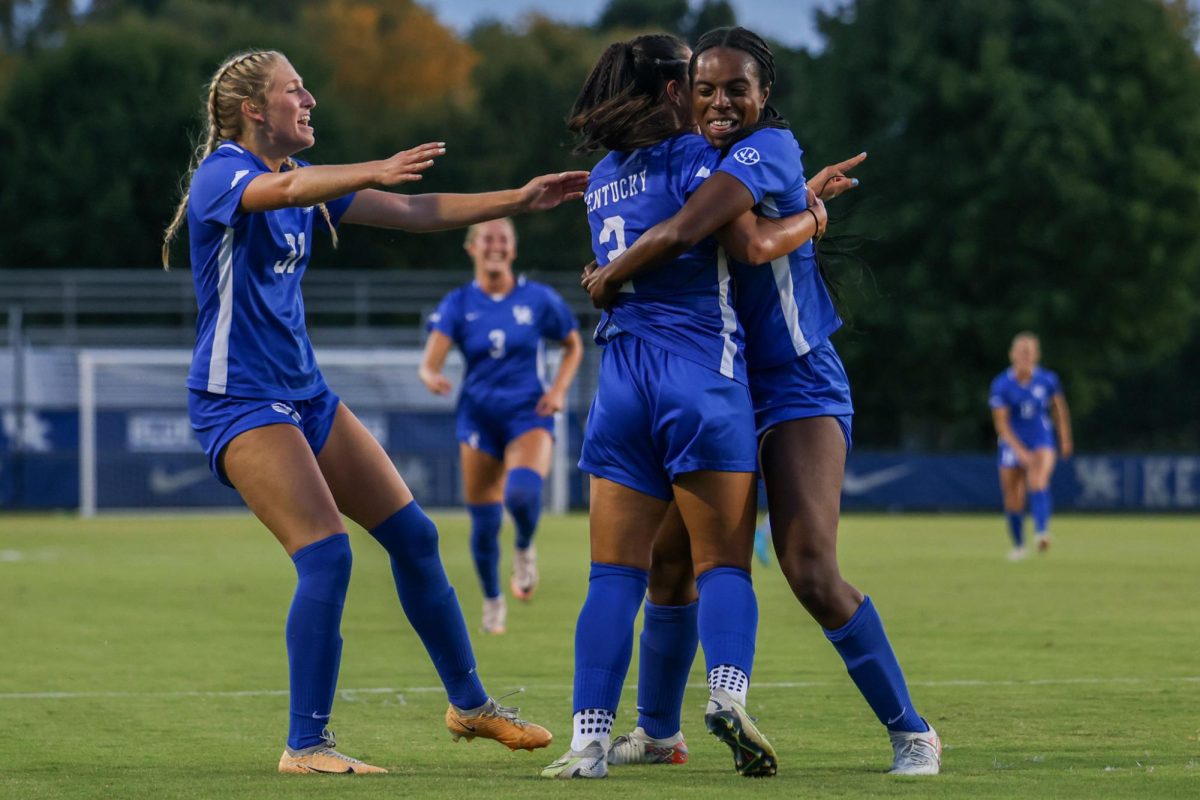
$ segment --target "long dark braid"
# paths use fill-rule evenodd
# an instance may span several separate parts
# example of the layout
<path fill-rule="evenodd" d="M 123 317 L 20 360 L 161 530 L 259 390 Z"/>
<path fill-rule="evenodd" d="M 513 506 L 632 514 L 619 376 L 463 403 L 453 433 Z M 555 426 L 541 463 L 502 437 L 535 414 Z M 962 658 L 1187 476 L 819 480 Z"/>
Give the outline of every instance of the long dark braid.
<path fill-rule="evenodd" d="M 668 82 L 674 80 L 686 86 L 686 44 L 675 36 L 664 34 L 649 34 L 609 45 L 601 55 L 580 91 L 568 121 L 568 129 L 582 137 L 574 152 L 581 154 L 598 150 L 627 151 L 654 144 L 688 129 L 688 123 L 680 121 L 661 101 Z"/>

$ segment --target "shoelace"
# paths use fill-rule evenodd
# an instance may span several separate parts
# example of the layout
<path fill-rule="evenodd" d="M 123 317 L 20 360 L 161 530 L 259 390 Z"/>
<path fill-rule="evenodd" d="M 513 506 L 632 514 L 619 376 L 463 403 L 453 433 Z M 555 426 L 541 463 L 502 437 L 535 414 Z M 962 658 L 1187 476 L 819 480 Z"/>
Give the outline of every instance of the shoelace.
<path fill-rule="evenodd" d="M 322 750 L 316 751 L 328 756 L 334 757 L 350 763 L 363 763 L 358 760 L 342 754 L 334 749 L 336 745 L 335 733 L 327 728 L 322 731 L 321 736 L 322 741 L 325 746 Z"/>
<path fill-rule="evenodd" d="M 491 715 L 503 718 L 519 726 L 523 727 L 528 723 L 518 717 L 519 707 L 510 707 L 501 705 L 499 701 L 513 695 L 525 692 L 524 686 L 493 699 L 494 707 L 490 712 L 485 712 L 485 715 Z"/>
<path fill-rule="evenodd" d="M 924 739 L 918 739 L 914 738 L 907 741 L 902 745 L 899 756 L 903 758 L 909 758 L 923 764 L 932 764 L 936 762 L 936 751 L 930 742 Z"/>

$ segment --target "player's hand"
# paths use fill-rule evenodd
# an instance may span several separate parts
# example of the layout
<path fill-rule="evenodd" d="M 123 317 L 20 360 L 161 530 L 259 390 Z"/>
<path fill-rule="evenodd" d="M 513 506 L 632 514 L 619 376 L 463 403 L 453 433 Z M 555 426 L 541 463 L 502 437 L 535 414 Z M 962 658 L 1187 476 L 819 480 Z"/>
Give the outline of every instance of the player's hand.
<path fill-rule="evenodd" d="M 585 265 L 581 274 L 581 285 L 584 285 L 584 283 L 588 278 L 598 267 L 597 263 L 594 259 Z"/>
<path fill-rule="evenodd" d="M 867 157 L 867 153 L 863 152 L 847 160 L 825 167 L 809 180 L 808 185 L 815 188 L 816 194 L 824 201 L 830 200 L 859 185 L 859 180 L 850 177 L 846 174 L 863 162 Z"/>
<path fill-rule="evenodd" d="M 817 220 L 817 230 L 813 238 L 814 241 L 818 240 L 824 236 L 828 222 L 828 217 L 826 208 L 824 203 L 821 199 L 810 187 L 807 191 L 808 203 L 807 209 L 811 209 Z"/>
<path fill-rule="evenodd" d="M 564 408 L 565 400 L 563 393 L 557 390 L 551 389 L 546 392 L 539 400 L 535 409 L 537 415 L 544 417 L 551 416 Z"/>
<path fill-rule="evenodd" d="M 423 370 L 419 374 L 421 381 L 430 392 L 434 394 L 443 396 L 449 394 L 452 389 L 452 384 L 445 376 L 440 373 L 428 373 Z"/>
<path fill-rule="evenodd" d="M 521 196 L 520 200 L 523 211 L 540 211 L 554 208 L 563 202 L 581 198 L 586 187 L 589 174 L 587 171 L 569 171 L 560 173 L 538 176 L 520 189 Z"/>
<path fill-rule="evenodd" d="M 620 289 L 620 285 L 607 280 L 609 270 L 597 268 L 585 276 L 582 282 L 583 287 L 588 293 L 592 301 L 593 306 L 598 309 L 608 310 L 616 302 Z"/>
<path fill-rule="evenodd" d="M 1021 467 L 1027 469 L 1032 466 L 1032 455 L 1030 451 L 1024 448 L 1015 449 L 1015 455 Z"/>
<path fill-rule="evenodd" d="M 410 182 L 420 181 L 422 177 L 421 173 L 432 166 L 435 158 L 445 154 L 446 150 L 444 142 L 431 142 L 397 153 L 391 157 L 379 162 L 380 167 L 374 182 L 375 188 L 384 188 Z"/>

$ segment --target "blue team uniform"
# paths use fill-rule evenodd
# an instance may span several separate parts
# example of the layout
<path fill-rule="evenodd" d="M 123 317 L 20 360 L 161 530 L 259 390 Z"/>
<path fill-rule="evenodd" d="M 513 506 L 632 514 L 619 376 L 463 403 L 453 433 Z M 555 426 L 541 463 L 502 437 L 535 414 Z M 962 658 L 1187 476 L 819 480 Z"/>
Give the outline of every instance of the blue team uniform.
<path fill-rule="evenodd" d="M 745 329 L 746 353 L 758 434 L 786 420 L 819 416 L 837 417 L 848 439 L 853 409 L 846 372 L 829 338 L 842 324 L 817 266 L 814 246 L 810 240 L 793 252 L 765 265 L 748 265 L 733 261 L 731 267 L 735 285 L 735 309 Z M 746 185 L 762 215 L 777 218 L 793 215 L 807 207 L 807 188 L 801 159 L 802 151 L 790 130 L 765 127 L 735 144 L 718 168 Z"/>
<path fill-rule="evenodd" d="M 338 399 L 328 388 L 318 368 L 306 328 L 300 282 L 310 258 L 316 208 L 287 208 L 250 214 L 238 209 L 243 191 L 256 176 L 271 171 L 259 157 L 228 140 L 204 160 L 193 175 L 187 211 L 193 279 L 198 304 L 197 339 L 187 381 L 191 422 L 220 481 L 229 483 L 216 465 L 220 452 L 234 436 L 252 428 L 282 422 L 298 426 L 316 453 L 329 433 Z M 352 194 L 326 203 L 335 226 L 352 202 Z"/>
<path fill-rule="evenodd" d="M 553 431 L 553 418 L 536 415 L 535 407 L 549 384 L 545 372 L 544 339 L 563 341 L 579 325 L 560 296 L 551 287 L 520 277 L 511 293 L 498 299 L 485 293 L 474 281 L 447 294 L 429 321 L 429 327 L 449 337 L 464 355 L 466 370 L 458 402 L 456 427 L 458 439 L 501 460 L 508 443 L 529 430 L 540 427 Z"/>
<path fill-rule="evenodd" d="M 731 303 L 731 281 L 727 265 L 712 239 L 702 241 L 670 263 L 630 282 L 596 329 L 595 340 L 604 346 L 598 390 L 590 411 L 580 464 L 583 470 L 658 498 L 669 499 L 675 475 L 697 470 L 754 471 L 755 445 L 741 329 Z M 684 134 L 636 151 L 610 153 L 592 170 L 585 198 L 595 257 L 601 269 L 635 242 L 642 233 L 678 212 L 691 194 L 716 167 L 719 156 L 698 134 Z"/>
<path fill-rule="evenodd" d="M 996 377 L 992 382 L 989 395 L 989 405 L 992 409 L 1008 408 L 1011 428 L 1018 439 L 1030 450 L 1055 447 L 1054 430 L 1049 413 L 1052 398 L 1062 392 L 1058 376 L 1053 372 L 1036 366 L 1031 379 L 1023 385 L 1017 380 L 1014 369 L 1010 368 Z M 1019 463 L 1012 448 L 1000 440 L 998 456 L 999 465 L 1005 467 L 1018 467 Z"/>

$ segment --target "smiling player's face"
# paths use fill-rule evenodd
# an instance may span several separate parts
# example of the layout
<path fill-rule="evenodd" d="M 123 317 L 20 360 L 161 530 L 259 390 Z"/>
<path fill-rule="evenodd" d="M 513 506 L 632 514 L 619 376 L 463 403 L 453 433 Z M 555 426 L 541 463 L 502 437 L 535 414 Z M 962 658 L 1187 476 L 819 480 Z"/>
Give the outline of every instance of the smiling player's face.
<path fill-rule="evenodd" d="M 516 254 L 516 241 L 512 225 L 505 220 L 494 220 L 478 226 L 466 249 L 473 262 L 477 275 L 492 276 L 506 273 L 510 274 Z"/>
<path fill-rule="evenodd" d="M 707 49 L 697 58 L 692 90 L 692 106 L 694 119 L 704 137 L 714 146 L 723 147 L 740 129 L 757 124 L 769 95 L 769 89 L 764 89 L 760 83 L 758 64 L 751 55 L 741 50 L 725 47 Z"/>
<path fill-rule="evenodd" d="M 292 154 L 312 146 L 315 142 L 315 132 L 312 126 L 311 113 L 316 104 L 315 98 L 304 86 L 302 79 L 287 59 L 281 59 L 276 66 L 266 92 L 266 106 L 262 114 L 263 132 L 270 141 L 280 149 Z"/>

